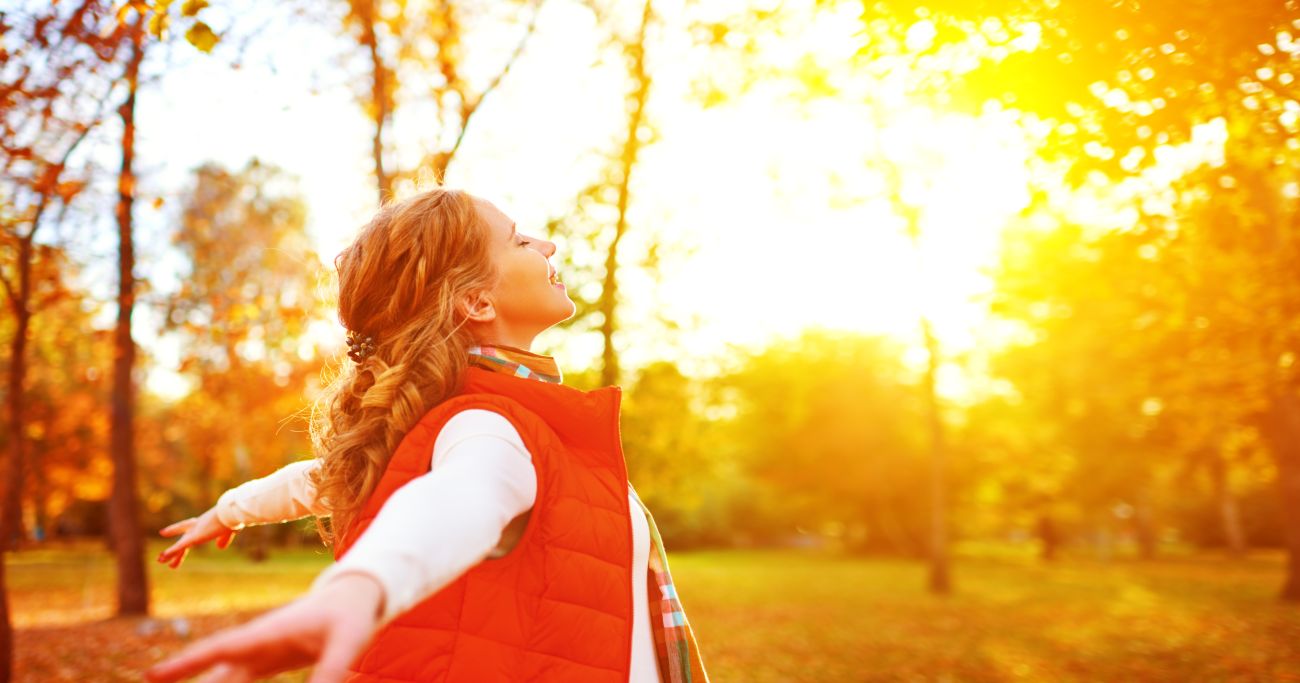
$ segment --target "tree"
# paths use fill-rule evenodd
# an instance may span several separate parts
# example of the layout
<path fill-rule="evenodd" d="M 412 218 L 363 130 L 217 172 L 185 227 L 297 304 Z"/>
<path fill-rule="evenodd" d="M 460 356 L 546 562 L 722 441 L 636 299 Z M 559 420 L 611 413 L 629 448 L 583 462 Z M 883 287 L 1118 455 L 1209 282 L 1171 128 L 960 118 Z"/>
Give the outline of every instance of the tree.
<path fill-rule="evenodd" d="M 373 0 L 347 0 L 344 28 L 361 48 L 370 71 L 364 94 L 358 93 L 372 124 L 372 158 L 379 203 L 383 203 L 404 185 L 413 186 L 423 176 L 441 180 L 463 141 L 475 113 L 508 74 L 534 32 L 542 1 L 512 3 L 508 15 L 515 15 L 516 9 L 531 5 L 518 43 L 502 64 L 480 84 L 466 76 L 467 54 L 465 50 L 466 20 L 487 18 L 501 6 L 495 3 L 452 2 L 433 0 L 424 2 L 380 3 Z M 423 143 L 433 148 L 412 168 L 401 168 L 390 133 L 403 102 L 432 102 L 437 118 L 424 127 L 436 133 L 434 139 Z"/>
<path fill-rule="evenodd" d="M 756 83 L 779 84 L 793 103 L 802 107 L 830 99 L 852 102 L 869 112 L 864 125 L 884 129 L 896 123 L 901 111 L 894 99 L 913 102 L 944 91 L 944 86 L 960 69 L 950 60 L 924 60 L 914 41 L 897 37 L 905 26 L 903 4 L 880 3 L 870 6 L 833 2 L 821 3 L 812 8 L 747 7 L 735 14 L 702 18 L 695 27 L 720 65 L 716 71 L 727 75 L 719 79 L 706 72 L 697 89 L 703 105 L 715 105 L 741 96 Z M 942 195 L 932 178 L 947 150 L 932 140 L 885 140 L 862 162 L 881 180 L 880 198 L 890 203 L 914 249 L 917 259 L 916 286 L 929 289 L 939 280 L 939 273 L 930 271 L 924 245 L 939 241 L 922 231 L 929 222 L 926 209 Z M 951 447 L 945 408 L 936 388 L 939 371 L 946 361 L 933 327 L 933 311 L 919 310 L 917 317 L 920 338 L 928 359 L 922 384 L 927 406 L 924 416 L 930 464 L 926 488 L 928 492 L 928 586 L 937 595 L 951 592 L 949 525 L 951 487 L 949 476 Z M 805 40 L 792 49 L 807 52 L 790 59 L 788 50 L 765 51 L 781 55 L 770 62 L 759 45 L 781 42 L 804 31 L 819 11 L 842 17 L 848 7 L 864 22 L 860 48 L 846 59 L 838 53 L 828 58 Z M 876 199 L 854 196 L 849 201 Z"/>
<path fill-rule="evenodd" d="M 1218 225 L 1274 237 L 1272 244 L 1286 251 L 1293 242 L 1290 185 L 1278 181 L 1275 170 L 1291 169 L 1297 129 L 1293 30 L 1300 25 L 1297 3 L 1127 2 L 1099 4 L 1077 0 L 1043 4 L 1018 0 L 891 0 L 867 5 L 857 2 L 819 2 L 807 13 L 781 6 L 706 25 L 717 43 L 747 56 L 768 26 L 781 31 L 806 24 L 807 14 L 841 16 L 851 10 L 861 23 L 861 48 L 848 59 L 832 64 L 816 50 L 778 64 L 760 64 L 746 71 L 753 77 L 785 77 L 799 84 L 804 98 L 858 96 L 880 83 L 950 111 L 973 113 L 991 105 L 1012 110 L 1025 126 L 1047 131 L 1039 156 L 1065 166 L 1064 184 L 1076 189 L 1104 181 L 1118 184 L 1156 166 L 1174 145 L 1194 139 L 1197 130 L 1218 120 L 1227 124 L 1229 145 L 1241 149 L 1236 163 L 1194 176 L 1200 187 L 1181 191 L 1174 220 L 1147 209 L 1151 196 L 1136 199 L 1137 229 L 1159 253 L 1168 246 L 1157 237 L 1178 232 L 1169 226 L 1186 224 L 1181 214 L 1200 202 L 1234 209 L 1220 215 Z M 1300 383 L 1290 361 L 1299 345 L 1290 325 L 1268 326 L 1268 316 L 1254 316 L 1237 337 L 1263 342 L 1236 347 L 1250 351 L 1252 366 L 1272 369 L 1240 387 L 1254 414 L 1232 413 L 1261 428 L 1274 456 L 1291 560 L 1282 599 L 1300 600 L 1300 445 Z M 1217 255 L 1251 269 L 1263 263 L 1267 284 L 1256 292 L 1285 311 L 1295 310 L 1291 276 L 1278 277 L 1273 265 L 1277 252 L 1232 250 Z M 1244 323 L 1243 317 L 1217 307 L 1220 317 L 1198 316 L 1212 328 Z M 1196 332 L 1186 324 L 1168 323 L 1165 339 Z M 1224 358 L 1210 375 L 1218 383 L 1234 362 Z M 732 93 L 714 82 L 709 91 L 714 100 Z M 1150 438 L 1167 439 L 1175 436 L 1152 429 Z M 1236 194 L 1223 202 L 1216 194 Z M 1146 309 L 1148 316 L 1168 309 Z"/>
<path fill-rule="evenodd" d="M 0 274 L 9 305 L 17 323 L 10 345 L 8 420 L 13 438 L 0 521 L 0 543 L 7 548 L 15 532 L 21 533 L 18 504 L 26 467 L 23 438 L 26 349 L 32 318 L 32 264 L 37 247 L 37 234 L 42 225 L 62 216 L 53 212 L 68 205 L 86 183 L 90 168 L 70 168 L 76 153 L 91 131 L 105 120 L 113 76 L 104 75 L 116 68 L 114 61 L 122 40 L 120 30 L 103 35 L 105 26 L 112 28 L 109 6 L 90 0 L 72 8 L 47 8 L 16 16 L 15 26 L 24 33 L 14 50 L 4 53 L 3 67 L 15 72 L 3 104 L 0 146 L 4 151 L 4 210 L 0 224 L 18 253 L 10 274 Z M 58 84 L 72 80 L 77 85 L 64 89 Z"/>
<path fill-rule="evenodd" d="M 258 473 L 276 469 L 311 448 L 301 429 L 280 434 L 280 421 L 301 407 L 301 396 L 321 369 L 319 354 L 304 337 L 310 324 L 327 316 L 315 293 L 318 278 L 326 270 L 310 245 L 304 204 L 293 183 L 281 170 L 253 159 L 236 173 L 210 163 L 195 169 L 193 186 L 184 199 L 174 242 L 185 259 L 186 271 L 180 289 L 168 299 L 165 328 L 182 338 L 181 373 L 192 379 L 195 390 L 181 400 L 184 410 L 178 424 L 189 455 L 198 462 L 199 507 L 211 507 L 226 481 L 243 481 Z M 264 538 L 255 533 L 254 557 L 265 557 Z"/>
<path fill-rule="evenodd" d="M 8 379 L 7 416 L 10 427 L 3 498 L 0 502 L 0 553 L 7 550 L 14 534 L 21 536 L 21 498 L 27 478 L 28 435 L 33 426 L 27 415 L 27 358 L 34 314 L 34 264 L 48 254 L 48 263 L 58 263 L 57 251 L 38 243 L 38 230 L 46 224 L 63 220 L 71 203 L 89 181 L 94 166 L 78 158 L 92 131 L 107 120 L 121 83 L 126 82 L 126 102 L 117 112 L 125 124 L 122 171 L 119 175 L 119 223 L 129 235 L 130 199 L 135 191 L 130 159 L 133 154 L 134 110 L 146 17 L 150 31 L 160 37 L 166 25 L 169 0 L 152 4 L 136 0 L 118 6 L 97 0 L 83 0 L 72 3 L 32 3 L 0 14 L 0 31 L 13 37 L 0 52 L 0 66 L 7 78 L 0 90 L 0 144 L 4 173 L 0 175 L 0 229 L 5 242 L 15 247 L 16 259 L 5 264 L 13 272 L 0 274 L 9 308 L 15 313 Z M 114 496 L 115 542 L 126 539 L 126 554 L 141 547 L 126 536 L 138 536 L 133 514 L 133 471 L 125 471 Z M 120 610 L 148 609 L 142 562 L 119 553 Z M 185 2 L 181 14 L 188 18 L 187 40 L 206 51 L 217 38 L 196 16 L 206 2 Z M 3 569 L 0 565 L 0 601 L 6 618 L 0 633 L 0 681 L 11 676 L 12 648 L 8 603 L 3 596 Z M 129 451 L 129 436 L 115 426 L 115 454 L 119 439 Z M 124 403 L 118 406 L 129 427 L 130 406 Z M 134 12 L 137 22 L 130 26 L 125 19 Z M 50 281 L 62 286 L 59 276 L 50 274 Z M 38 484 L 46 473 L 36 470 Z"/>
<path fill-rule="evenodd" d="M 849 549 L 881 551 L 913 556 L 924 554 L 927 500 L 912 494 L 926 482 L 924 416 L 928 408 L 922 381 L 903 366 L 901 346 L 886 338 L 814 330 L 737 357 L 736 365 L 719 381 L 735 403 L 735 414 L 726 437 L 741 449 L 743 471 L 760 483 L 773 517 L 782 521 L 784 534 L 799 530 L 839 537 Z"/>
<path fill-rule="evenodd" d="M 0 277 L 14 321 L 9 360 L 7 407 L 9 431 L 3 498 L 0 502 L 0 555 L 7 551 L 15 533 L 21 535 L 21 497 L 27 469 L 27 360 L 31 326 L 36 310 L 31 306 L 35 289 L 33 267 L 42 249 L 37 243 L 38 230 L 53 218 L 58 219 L 86 182 L 90 166 L 78 168 L 74 157 L 91 130 L 105 120 L 112 87 L 116 79 L 116 61 L 126 33 L 113 25 L 110 5 L 93 0 L 66 5 L 33 4 L 0 17 L 0 29 L 17 37 L 0 55 L 0 68 L 7 74 L 0 99 L 0 146 L 4 173 L 0 175 L 0 229 L 16 256 Z M 0 610 L 5 613 L 0 629 L 0 681 L 8 681 L 12 674 L 12 633 L 2 565 L 0 560 Z"/>
<path fill-rule="evenodd" d="M 110 438 L 114 467 L 113 487 L 109 506 L 110 534 L 117 565 L 119 615 L 146 615 L 149 609 L 149 594 L 139 522 L 134 425 L 135 386 L 133 376 L 136 352 L 131 326 L 135 297 L 133 214 L 136 185 L 134 170 L 135 140 L 135 108 L 139 85 L 139 73 L 145 50 L 144 16 L 139 14 L 130 27 L 131 50 L 126 75 L 127 98 L 119 109 L 122 125 L 121 154 L 116 211 L 119 235 L 117 318 L 114 337 L 114 357 L 111 408 L 112 417 Z"/>
<path fill-rule="evenodd" d="M 616 384 L 620 375 L 618 360 L 613 344 L 613 335 L 616 328 L 616 309 L 618 298 L 618 253 L 619 245 L 628 228 L 628 213 L 632 172 L 642 145 L 642 131 L 646 105 L 652 81 L 646 67 L 645 53 L 647 44 L 646 36 L 653 14 L 651 0 L 645 0 L 636 36 L 624 44 L 632 88 L 627 97 L 628 105 L 627 129 L 618 163 L 617 201 L 617 217 L 607 251 L 604 267 L 604 277 L 598 309 L 602 313 L 601 332 L 604 343 L 602 355 L 602 385 Z"/>
<path fill-rule="evenodd" d="M 589 7 L 605 31 L 602 49 L 611 51 L 626 66 L 628 86 L 624 95 L 626 116 L 620 136 L 609 143 L 609 150 L 602 153 L 602 167 L 598 177 L 581 190 L 567 214 L 553 219 L 548 226 L 549 236 L 562 235 L 574 246 L 589 249 L 590 253 L 581 253 L 578 249 L 568 250 L 561 255 L 564 272 L 582 274 L 601 281 L 601 285 L 593 294 L 576 290 L 569 292 L 577 307 L 575 315 L 565 322 L 564 328 L 595 327 L 602 339 L 600 382 L 602 386 L 616 384 L 623 378 L 615 337 L 620 328 L 620 256 L 624 238 L 632 228 L 633 174 L 643 149 L 657 140 L 657 130 L 647 114 L 653 80 L 647 59 L 648 50 L 652 47 L 650 33 L 658 22 L 652 1 L 646 0 L 635 15 L 622 16 L 619 4 L 590 3 Z M 644 260 L 653 269 L 659 258 L 657 242 Z"/>
<path fill-rule="evenodd" d="M 1297 245 L 1293 180 L 1297 128 L 1293 29 L 1300 24 L 1300 10 L 1294 2 L 1223 4 L 1200 1 L 1189 3 L 1061 3 L 1055 7 L 1019 2 L 985 2 L 977 8 L 948 2 L 938 14 L 938 23 L 949 24 L 995 12 L 1015 17 L 1000 29 L 1005 34 L 1035 25 L 1042 36 L 1036 49 L 1008 52 L 1004 60 L 987 60 L 963 78 L 953 97 L 974 104 L 992 97 L 1053 124 L 1043 155 L 1073 161 L 1067 180 L 1078 183 L 1094 172 L 1113 179 L 1130 177 L 1158 163 L 1160 149 L 1192 139 L 1196 130 L 1219 121 L 1227 134 L 1223 159 L 1179 182 L 1173 223 L 1140 205 L 1137 229 L 1194 295 L 1169 298 L 1182 306 L 1163 309 L 1170 338 L 1202 339 L 1229 354 L 1210 356 L 1211 349 L 1189 345 L 1203 372 L 1190 385 L 1200 397 L 1230 386 L 1244 410 L 1230 409 L 1238 425 L 1258 428 L 1273 453 L 1284 533 L 1289 552 L 1288 575 L 1278 597 L 1300 602 L 1300 429 L 1300 377 L 1291 361 L 1300 347 L 1300 337 L 1284 314 L 1300 310 L 1300 294 L 1287 264 Z M 1240 292 L 1206 276 L 1211 272 L 1245 281 Z M 1242 314 L 1241 304 L 1261 313 Z"/>
<path fill-rule="evenodd" d="M 37 243 L 31 265 L 32 309 L 40 312 L 29 327 L 28 354 L 24 392 L 24 425 L 22 434 L 30 467 L 20 496 L 21 510 L 33 513 L 32 537 L 39 541 L 60 534 L 61 516 L 76 499 L 105 500 L 109 492 L 105 473 L 112 470 L 108 454 L 107 374 L 103 371 L 111 362 L 111 335 L 92 324 L 103 305 L 77 286 L 81 268 L 64 247 Z M 18 321 L 12 316 L 0 317 L 0 336 L 13 335 Z M 8 449 L 15 434 L 9 430 L 0 431 L 0 447 Z M 0 249 L 5 258 L 17 258 L 17 249 Z"/>
<path fill-rule="evenodd" d="M 639 370 L 635 381 L 624 395 L 621 425 L 630 481 L 635 482 L 637 493 L 650 507 L 665 538 L 671 537 L 675 548 L 693 545 L 735 543 L 746 537 L 760 536 L 771 524 L 750 509 L 762 507 L 752 498 L 752 482 L 740 459 L 743 443 L 731 438 L 726 419 L 718 414 L 721 401 L 708 380 L 688 377 L 672 362 L 656 361 Z"/>
<path fill-rule="evenodd" d="M 1113 507 L 1133 508 L 1136 537 L 1143 557 L 1153 557 L 1156 537 L 1153 499 L 1171 465 L 1167 460 L 1177 452 L 1157 426 L 1166 389 L 1152 371 L 1160 357 L 1149 344 L 1161 337 L 1158 329 L 1134 335 L 1135 324 L 1158 312 L 1163 291 L 1150 286 L 1157 266 L 1141 256 L 1140 238 L 1123 234 L 1104 234 L 1091 238 L 1081 226 L 1064 223 L 1049 231 L 1024 230 L 1011 233 L 998 273 L 993 312 L 1002 318 L 1018 322 L 1033 335 L 1030 341 L 1010 345 L 995 356 L 992 372 L 1015 387 L 1020 423 L 1050 426 L 1050 437 L 1032 456 L 1039 468 L 1066 475 L 1049 479 L 1051 495 L 1093 514 L 1097 525 L 1108 525 Z"/>

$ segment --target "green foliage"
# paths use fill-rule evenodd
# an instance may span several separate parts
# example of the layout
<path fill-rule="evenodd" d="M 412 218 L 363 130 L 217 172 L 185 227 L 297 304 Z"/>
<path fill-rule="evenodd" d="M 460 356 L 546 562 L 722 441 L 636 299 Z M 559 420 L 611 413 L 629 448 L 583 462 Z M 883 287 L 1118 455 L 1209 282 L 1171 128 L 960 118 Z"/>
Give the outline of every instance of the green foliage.
<path fill-rule="evenodd" d="M 923 533 L 926 462 L 922 429 L 925 424 L 922 397 L 915 379 L 903 364 L 901 346 L 883 338 L 815 330 L 753 353 L 739 362 L 739 367 L 720 380 L 721 389 L 735 401 L 736 418 L 729 423 L 727 439 L 738 450 L 739 468 L 753 477 L 756 486 L 767 493 L 760 503 L 771 518 L 783 520 L 782 531 L 833 535 L 856 547 L 917 553 Z"/>
<path fill-rule="evenodd" d="M 755 532 L 741 515 L 744 497 L 749 493 L 747 474 L 737 468 L 736 444 L 727 440 L 724 424 L 708 418 L 710 398 L 707 385 L 682 375 L 675 365 L 660 361 L 642 369 L 624 404 L 622 430 L 630 480 L 654 515 L 662 534 L 677 547 L 741 542 Z"/>

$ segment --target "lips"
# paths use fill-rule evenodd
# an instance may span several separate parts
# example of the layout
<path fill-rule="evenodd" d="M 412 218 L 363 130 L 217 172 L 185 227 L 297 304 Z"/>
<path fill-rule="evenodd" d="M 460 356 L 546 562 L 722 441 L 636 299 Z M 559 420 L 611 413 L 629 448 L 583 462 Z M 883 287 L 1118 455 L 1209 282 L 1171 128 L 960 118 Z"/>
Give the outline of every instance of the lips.
<path fill-rule="evenodd" d="M 558 275 L 558 270 L 551 268 L 548 277 L 550 284 L 554 285 L 560 283 L 560 279 Z"/>

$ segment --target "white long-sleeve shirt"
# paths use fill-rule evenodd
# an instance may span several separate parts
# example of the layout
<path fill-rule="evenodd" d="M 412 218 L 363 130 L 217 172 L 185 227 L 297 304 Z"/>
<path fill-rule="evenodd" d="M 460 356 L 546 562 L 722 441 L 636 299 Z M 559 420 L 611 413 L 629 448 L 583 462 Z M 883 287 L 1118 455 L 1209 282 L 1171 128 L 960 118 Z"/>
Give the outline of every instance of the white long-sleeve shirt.
<path fill-rule="evenodd" d="M 531 456 L 512 424 L 500 414 L 486 409 L 466 409 L 449 419 L 434 441 L 430 470 L 395 491 L 346 555 L 320 573 L 311 585 L 314 589 L 344 572 L 363 572 L 375 578 L 385 595 L 380 627 L 451 582 L 479 562 L 505 549 L 498 547 L 502 532 L 510 521 L 533 506 L 536 494 L 536 475 Z M 249 481 L 222 494 L 215 507 L 218 520 L 230 529 L 328 514 L 318 503 L 308 475 L 319 463 L 313 459 L 294 462 L 263 478 Z M 648 526 L 629 488 L 633 541 L 632 591 L 634 608 L 630 683 L 658 683 L 660 679 L 647 598 L 647 563 L 650 546 Z"/>

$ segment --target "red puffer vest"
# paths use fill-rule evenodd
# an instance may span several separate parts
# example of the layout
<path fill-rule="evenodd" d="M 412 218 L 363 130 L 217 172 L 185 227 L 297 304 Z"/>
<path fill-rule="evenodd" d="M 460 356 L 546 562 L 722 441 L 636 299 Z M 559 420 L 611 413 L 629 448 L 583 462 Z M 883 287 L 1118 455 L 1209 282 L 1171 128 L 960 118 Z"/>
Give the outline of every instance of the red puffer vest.
<path fill-rule="evenodd" d="M 434 440 L 446 421 L 461 410 L 478 407 L 499 412 L 515 426 L 532 456 L 537 476 L 536 500 L 521 537 L 506 556 L 485 560 L 381 629 L 351 669 L 348 681 L 479 683 L 498 681 L 625 683 L 629 679 L 633 607 L 631 594 L 632 536 L 626 465 L 622 449 L 619 419 L 621 388 L 612 385 L 587 392 L 563 385 L 527 379 L 469 366 L 461 391 L 425 414 L 400 443 L 370 499 L 336 546 L 335 559 L 341 558 L 369 525 L 392 492 L 427 471 Z"/>

